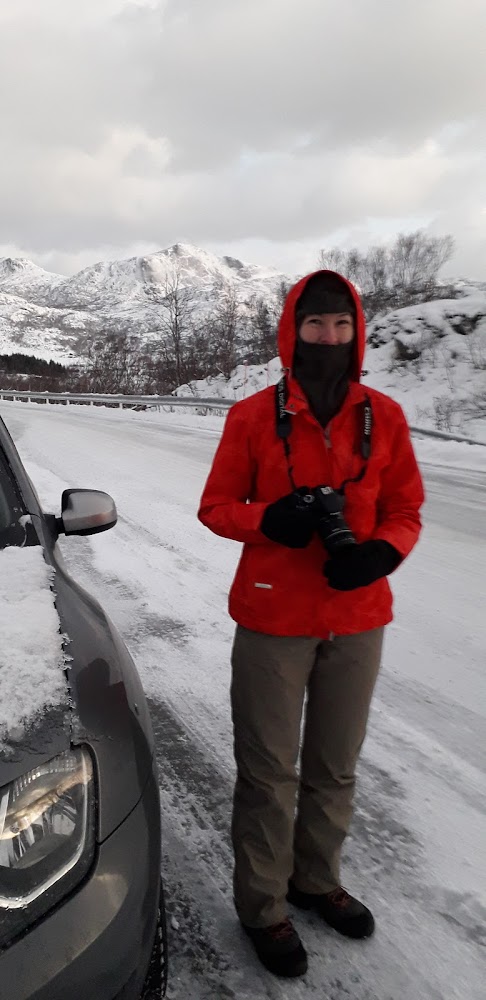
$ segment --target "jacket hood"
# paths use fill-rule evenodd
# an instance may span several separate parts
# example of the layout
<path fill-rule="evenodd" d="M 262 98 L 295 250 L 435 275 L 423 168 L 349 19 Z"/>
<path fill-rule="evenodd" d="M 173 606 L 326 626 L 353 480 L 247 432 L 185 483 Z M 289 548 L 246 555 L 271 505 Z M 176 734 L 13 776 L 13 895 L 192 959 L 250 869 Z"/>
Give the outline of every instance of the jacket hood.
<path fill-rule="evenodd" d="M 278 335 L 278 349 L 283 368 L 291 374 L 297 335 L 295 319 L 296 305 L 310 279 L 319 274 L 333 275 L 339 279 L 352 295 L 356 310 L 356 322 L 355 337 L 353 343 L 354 348 L 353 363 L 351 371 L 351 380 L 359 382 L 364 358 L 366 335 L 366 322 L 360 298 L 356 289 L 346 278 L 330 270 L 319 270 L 306 276 L 291 288 L 287 297 L 279 324 Z"/>

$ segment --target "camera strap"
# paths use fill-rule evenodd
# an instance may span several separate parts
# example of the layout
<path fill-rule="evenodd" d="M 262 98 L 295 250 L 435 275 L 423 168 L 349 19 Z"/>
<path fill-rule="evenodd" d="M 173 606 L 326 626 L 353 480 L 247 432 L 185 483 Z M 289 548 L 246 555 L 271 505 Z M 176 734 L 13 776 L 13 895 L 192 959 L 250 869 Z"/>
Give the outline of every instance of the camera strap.
<path fill-rule="evenodd" d="M 295 491 L 296 487 L 293 476 L 293 468 L 291 460 L 291 451 L 289 439 L 292 429 L 291 415 L 286 408 L 288 393 L 286 376 L 284 375 L 275 387 L 276 424 L 277 436 L 282 440 L 291 484 Z M 365 463 L 358 476 L 346 480 L 336 492 L 343 494 L 346 486 L 350 483 L 359 482 L 363 479 L 371 453 L 373 420 L 371 401 L 368 393 L 362 405 L 362 429 L 360 447 L 360 453 Z"/>
<path fill-rule="evenodd" d="M 285 374 L 275 387 L 276 423 L 277 436 L 282 440 L 286 460 L 288 468 L 289 477 L 293 490 L 297 489 L 293 476 L 293 468 L 291 458 L 291 451 L 289 439 L 292 430 L 291 415 L 286 409 L 288 394 Z"/>

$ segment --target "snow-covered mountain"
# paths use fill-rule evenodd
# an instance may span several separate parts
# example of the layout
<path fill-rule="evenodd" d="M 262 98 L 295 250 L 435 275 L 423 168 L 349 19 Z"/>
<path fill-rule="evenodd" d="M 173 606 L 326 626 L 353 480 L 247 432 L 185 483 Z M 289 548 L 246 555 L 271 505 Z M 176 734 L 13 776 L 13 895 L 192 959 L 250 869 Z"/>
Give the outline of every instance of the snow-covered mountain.
<path fill-rule="evenodd" d="M 471 293 L 460 299 L 435 301 L 394 311 L 369 323 L 364 382 L 389 395 L 402 405 L 410 422 L 419 426 L 459 433 L 486 442 L 486 287 L 482 293 L 475 284 Z M 281 374 L 280 360 L 276 357 L 266 365 L 239 365 L 228 381 L 222 376 L 196 381 L 179 388 L 178 395 L 240 399 L 277 382 Z"/>
<path fill-rule="evenodd" d="M 76 356 L 81 338 L 89 334 L 129 332 L 145 338 L 157 334 L 164 309 L 164 300 L 176 274 L 180 285 L 193 290 L 196 310 L 206 311 L 215 300 L 225 283 L 232 283 L 241 301 L 248 301 L 257 296 L 273 299 L 285 276 L 272 269 L 244 263 L 231 257 L 221 257 L 189 245 L 179 244 L 154 254 L 113 262 L 102 262 L 87 268 L 69 278 L 47 272 L 26 259 L 0 259 L 0 353 L 32 353 L 47 360 L 65 361 Z"/>

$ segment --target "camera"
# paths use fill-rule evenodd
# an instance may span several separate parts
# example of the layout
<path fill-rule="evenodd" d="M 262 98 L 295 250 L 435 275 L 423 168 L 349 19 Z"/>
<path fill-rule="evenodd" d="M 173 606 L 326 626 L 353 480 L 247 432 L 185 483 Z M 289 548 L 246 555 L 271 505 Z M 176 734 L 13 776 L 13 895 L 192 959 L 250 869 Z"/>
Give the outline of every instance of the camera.
<path fill-rule="evenodd" d="M 345 499 L 343 495 L 338 493 L 328 486 L 319 486 L 312 490 L 306 498 L 308 505 L 313 504 L 312 510 L 316 521 L 316 528 L 318 536 L 331 556 L 344 547 L 356 544 L 356 540 L 346 523 L 343 514 Z"/>

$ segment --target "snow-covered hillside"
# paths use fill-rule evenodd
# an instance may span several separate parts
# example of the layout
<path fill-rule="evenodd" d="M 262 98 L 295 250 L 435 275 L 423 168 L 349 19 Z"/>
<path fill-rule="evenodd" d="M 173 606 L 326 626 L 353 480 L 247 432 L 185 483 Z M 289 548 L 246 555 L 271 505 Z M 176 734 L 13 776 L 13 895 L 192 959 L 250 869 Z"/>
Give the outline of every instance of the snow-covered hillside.
<path fill-rule="evenodd" d="M 243 263 L 231 257 L 220 257 L 186 244 L 178 244 L 151 255 L 113 262 L 101 262 L 68 278 L 47 272 L 26 260 L 8 258 L 0 261 L 0 353 L 32 353 L 47 360 L 65 361 L 76 356 L 80 341 L 84 336 L 101 332 L 130 333 L 148 339 L 160 330 L 165 299 L 176 274 L 181 287 L 190 288 L 194 295 L 195 312 L 204 313 L 216 301 L 225 283 L 232 283 L 241 302 L 249 301 L 256 295 L 272 300 L 285 276 L 272 269 Z"/>
<path fill-rule="evenodd" d="M 391 395 L 403 406 L 410 421 L 423 427 L 431 426 L 446 431 L 455 431 L 486 441 L 486 293 L 475 292 L 464 298 L 431 302 L 393 312 L 370 325 L 365 365 L 369 372 L 366 380 L 376 388 Z"/>
<path fill-rule="evenodd" d="M 63 362 L 75 359 L 85 336 L 127 332 L 148 340 L 159 335 L 167 297 L 176 276 L 180 287 L 191 289 L 195 319 L 210 312 L 218 302 L 223 287 L 230 283 L 242 303 L 258 297 L 274 305 L 282 283 L 293 280 L 274 270 L 215 255 L 187 244 L 179 244 L 149 256 L 96 264 L 69 278 L 52 274 L 24 259 L 0 260 L 0 353 L 20 352 Z M 368 384 L 392 395 L 402 404 L 411 422 L 484 438 L 486 379 L 486 283 L 463 280 L 454 283 L 458 298 L 427 303 L 389 313 L 370 324 L 366 362 Z M 228 382 L 222 376 L 180 387 L 179 393 L 240 398 L 278 380 L 280 368 L 278 359 L 265 366 L 239 365 Z"/>
<path fill-rule="evenodd" d="M 421 426 L 456 432 L 486 441 L 486 293 L 473 288 L 473 292 L 455 300 L 440 300 L 394 311 L 369 324 L 364 381 L 371 386 L 390 395 L 402 405 L 410 422 Z M 239 365 L 227 381 L 222 376 L 193 382 L 179 389 L 177 394 L 240 399 L 279 380 L 281 372 L 280 362 L 277 358 L 262 366 Z"/>

